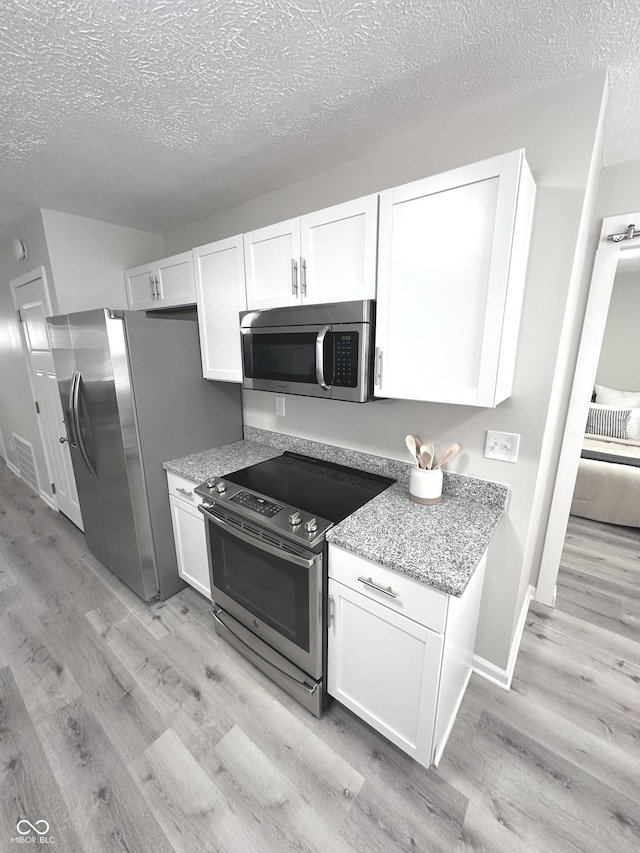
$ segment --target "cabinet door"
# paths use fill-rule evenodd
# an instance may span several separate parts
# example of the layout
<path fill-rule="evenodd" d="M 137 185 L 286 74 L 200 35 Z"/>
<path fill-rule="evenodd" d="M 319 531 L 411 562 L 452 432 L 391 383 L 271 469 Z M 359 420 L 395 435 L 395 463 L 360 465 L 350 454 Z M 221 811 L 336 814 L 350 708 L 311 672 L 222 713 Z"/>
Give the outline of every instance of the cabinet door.
<path fill-rule="evenodd" d="M 225 381 L 242 382 L 241 348 L 239 325 L 239 313 L 246 309 L 245 273 L 242 235 L 201 246 L 193 251 L 203 374 L 204 378 Z"/>
<path fill-rule="evenodd" d="M 443 641 L 442 636 L 330 578 L 329 583 L 328 673 L 328 692 L 395 744 L 427 766 L 431 763 L 435 712 Z"/>
<path fill-rule="evenodd" d="M 157 288 L 158 298 L 154 307 L 168 307 L 195 304 L 196 298 L 192 252 L 185 252 L 159 261 L 156 266 Z"/>
<path fill-rule="evenodd" d="M 301 218 L 301 250 L 300 273 L 302 298 L 304 303 L 319 303 L 369 299 L 376 299 L 376 268 L 378 195 L 372 195 L 306 215 Z"/>
<path fill-rule="evenodd" d="M 205 525 L 203 517 L 197 508 L 171 495 L 169 497 L 179 576 L 201 593 L 211 600 L 208 559 L 206 542 Z"/>
<path fill-rule="evenodd" d="M 521 150 L 386 191 L 380 196 L 379 266 L 378 272 L 376 396 L 444 402 L 493 407 L 510 393 L 524 280 L 533 201 L 533 183 Z"/>
<path fill-rule="evenodd" d="M 125 272 L 125 280 L 127 300 L 129 308 L 133 310 L 146 310 L 157 307 L 155 295 L 155 267 L 151 264 L 147 264 L 134 268 L 130 269 Z"/>
<path fill-rule="evenodd" d="M 299 264 L 300 254 L 300 219 L 294 219 L 263 228 L 244 235 L 244 247 L 246 271 L 247 303 L 249 309 L 258 309 L 300 304 Z"/>

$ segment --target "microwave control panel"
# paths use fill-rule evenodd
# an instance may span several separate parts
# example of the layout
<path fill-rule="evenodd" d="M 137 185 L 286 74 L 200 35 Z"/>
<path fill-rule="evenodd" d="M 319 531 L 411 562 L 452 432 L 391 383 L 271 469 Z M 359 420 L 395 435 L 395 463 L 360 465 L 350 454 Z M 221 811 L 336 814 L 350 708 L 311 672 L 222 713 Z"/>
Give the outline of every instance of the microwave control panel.
<path fill-rule="evenodd" d="M 333 385 L 351 388 L 357 387 L 358 381 L 359 334 L 356 330 L 348 332 L 334 332 L 334 370 Z"/>

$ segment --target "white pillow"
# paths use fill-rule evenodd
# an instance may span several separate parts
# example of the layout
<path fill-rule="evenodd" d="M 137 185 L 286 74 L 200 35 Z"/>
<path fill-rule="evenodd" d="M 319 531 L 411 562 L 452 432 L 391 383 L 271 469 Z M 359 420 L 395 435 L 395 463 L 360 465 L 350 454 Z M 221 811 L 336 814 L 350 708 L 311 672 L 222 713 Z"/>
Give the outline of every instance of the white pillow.
<path fill-rule="evenodd" d="M 627 420 L 626 427 L 627 437 L 628 439 L 640 442 L 640 408 L 631 409 L 629 418 Z"/>
<path fill-rule="evenodd" d="M 612 389 L 601 385 L 595 384 L 596 397 L 595 402 L 599 404 L 622 407 L 630 407 L 628 408 L 640 407 L 640 391 L 636 392 Z"/>

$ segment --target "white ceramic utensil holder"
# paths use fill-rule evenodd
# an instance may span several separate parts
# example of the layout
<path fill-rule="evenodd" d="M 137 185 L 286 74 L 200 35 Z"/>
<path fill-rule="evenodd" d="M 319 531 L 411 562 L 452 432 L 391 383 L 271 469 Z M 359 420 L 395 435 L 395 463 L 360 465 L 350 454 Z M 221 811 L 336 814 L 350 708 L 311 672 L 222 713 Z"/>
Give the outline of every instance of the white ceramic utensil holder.
<path fill-rule="evenodd" d="M 438 504 L 441 500 L 443 480 L 443 473 L 441 469 L 431 470 L 427 469 L 413 468 L 410 473 L 409 486 L 409 497 L 414 502 L 425 505 L 433 505 Z"/>

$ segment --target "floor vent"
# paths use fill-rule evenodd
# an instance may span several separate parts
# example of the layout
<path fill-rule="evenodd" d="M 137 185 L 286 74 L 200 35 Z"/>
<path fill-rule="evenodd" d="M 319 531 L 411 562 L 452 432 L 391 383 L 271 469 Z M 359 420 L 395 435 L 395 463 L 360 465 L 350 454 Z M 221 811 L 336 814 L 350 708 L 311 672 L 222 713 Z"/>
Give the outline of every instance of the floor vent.
<path fill-rule="evenodd" d="M 15 448 L 17 463 L 22 479 L 39 495 L 40 489 L 33 451 L 33 445 L 29 442 L 12 432 L 13 443 Z"/>

